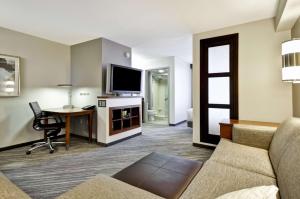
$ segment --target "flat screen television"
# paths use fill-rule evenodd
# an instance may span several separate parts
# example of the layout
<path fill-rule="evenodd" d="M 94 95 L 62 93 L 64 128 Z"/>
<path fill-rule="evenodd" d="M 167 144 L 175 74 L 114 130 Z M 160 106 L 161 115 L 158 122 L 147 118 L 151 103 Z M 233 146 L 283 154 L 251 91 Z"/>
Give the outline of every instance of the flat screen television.
<path fill-rule="evenodd" d="M 111 64 L 110 79 L 110 89 L 112 93 L 140 93 L 141 91 L 141 86 L 142 70 L 137 69 L 118 65 Z"/>

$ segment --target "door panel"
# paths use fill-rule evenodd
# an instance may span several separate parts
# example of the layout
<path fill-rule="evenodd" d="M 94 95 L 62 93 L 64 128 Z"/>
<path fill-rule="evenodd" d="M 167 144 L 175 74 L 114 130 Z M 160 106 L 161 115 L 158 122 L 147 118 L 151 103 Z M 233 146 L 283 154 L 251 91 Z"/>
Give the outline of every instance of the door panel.
<path fill-rule="evenodd" d="M 221 45 L 223 46 L 209 47 L 208 51 L 208 67 L 209 71 L 207 72 L 212 73 L 229 72 L 230 70 L 230 56 L 229 58 L 230 52 L 230 45 Z"/>
<path fill-rule="evenodd" d="M 208 112 L 209 118 L 209 126 L 208 133 L 212 135 L 220 135 L 219 126 L 219 122 L 225 119 L 229 119 L 230 117 L 230 109 L 214 108 L 209 108 Z"/>
<path fill-rule="evenodd" d="M 230 104 L 230 78 L 228 77 L 212 77 L 214 78 L 209 78 L 208 87 L 209 97 L 208 95 L 209 104 Z"/>
<path fill-rule="evenodd" d="M 224 36 L 206 39 L 200 41 L 200 119 L 200 141 L 205 143 L 216 144 L 219 142 L 220 138 L 219 122 L 226 119 L 238 119 L 238 34 L 233 34 Z"/>

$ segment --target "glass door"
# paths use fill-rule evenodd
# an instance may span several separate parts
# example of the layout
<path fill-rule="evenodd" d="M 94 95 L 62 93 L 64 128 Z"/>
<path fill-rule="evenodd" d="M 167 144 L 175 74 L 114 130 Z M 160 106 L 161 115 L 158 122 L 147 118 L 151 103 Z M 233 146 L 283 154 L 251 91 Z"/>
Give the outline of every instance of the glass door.
<path fill-rule="evenodd" d="M 238 34 L 224 36 L 206 39 L 200 41 L 200 141 L 205 143 L 216 144 L 219 142 L 220 136 L 220 132 L 219 123 L 224 120 L 233 119 L 238 119 Z"/>

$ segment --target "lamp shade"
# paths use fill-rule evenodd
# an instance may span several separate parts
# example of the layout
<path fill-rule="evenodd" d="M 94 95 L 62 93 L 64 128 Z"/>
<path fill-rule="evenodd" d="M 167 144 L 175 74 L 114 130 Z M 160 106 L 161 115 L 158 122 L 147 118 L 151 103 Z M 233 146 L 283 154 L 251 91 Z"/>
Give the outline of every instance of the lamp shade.
<path fill-rule="evenodd" d="M 282 80 L 295 83 L 299 83 L 300 81 L 300 39 L 292 39 L 294 40 L 287 41 L 283 43 L 282 44 Z"/>

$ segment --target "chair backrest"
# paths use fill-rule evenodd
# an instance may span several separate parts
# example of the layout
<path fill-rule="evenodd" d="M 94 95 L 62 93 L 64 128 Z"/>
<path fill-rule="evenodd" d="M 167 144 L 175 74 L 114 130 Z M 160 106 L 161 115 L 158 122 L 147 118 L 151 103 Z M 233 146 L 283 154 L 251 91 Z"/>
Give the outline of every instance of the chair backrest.
<path fill-rule="evenodd" d="M 41 117 L 42 115 L 42 111 L 38 103 L 39 102 L 30 102 L 29 105 L 33 112 L 35 117 L 35 119 Z"/>
<path fill-rule="evenodd" d="M 269 151 L 269 155 L 275 172 L 277 177 L 277 183 L 279 187 L 281 198 L 294 199 L 300 198 L 300 188 L 299 190 L 300 182 L 300 128 L 300 118 L 292 118 L 282 123 L 275 133 L 273 137 Z"/>

